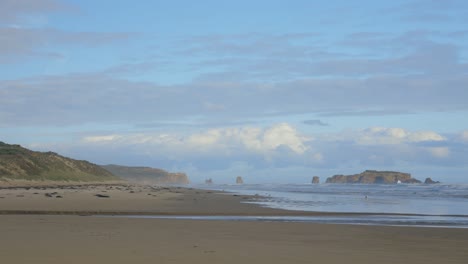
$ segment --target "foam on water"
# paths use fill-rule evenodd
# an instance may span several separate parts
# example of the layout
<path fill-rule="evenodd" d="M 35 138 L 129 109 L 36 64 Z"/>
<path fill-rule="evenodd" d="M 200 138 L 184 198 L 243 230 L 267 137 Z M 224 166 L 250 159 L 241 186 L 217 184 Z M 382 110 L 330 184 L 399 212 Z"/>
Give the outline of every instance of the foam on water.
<path fill-rule="evenodd" d="M 102 215 L 97 217 L 139 218 L 152 219 L 196 220 L 223 221 L 250 221 L 273 222 L 299 222 L 312 223 L 335 224 L 369 225 L 400 226 L 426 227 L 449 228 L 468 228 L 468 217 L 462 217 L 430 216 L 413 216 L 391 215 L 371 215 L 349 216 L 193 216 L 189 215 L 185 216 L 175 215 L 126 215 L 114 216 Z"/>
<path fill-rule="evenodd" d="M 262 197 L 253 202 L 268 207 L 281 209 L 307 211 L 324 212 L 361 213 L 374 213 L 385 214 L 382 216 L 356 220 L 361 223 L 368 221 L 372 223 L 380 222 L 388 225 L 405 223 L 426 225 L 463 226 L 467 225 L 468 213 L 468 185 L 440 185 L 410 184 L 380 185 L 374 184 L 321 184 L 317 185 L 305 184 L 256 184 L 254 185 L 203 185 L 194 187 L 233 192 L 239 194 L 253 195 L 257 194 Z M 411 216 L 391 216 L 401 214 L 424 215 L 419 217 Z M 352 222 L 357 219 L 346 219 L 347 222 Z M 450 217 L 454 215 L 461 216 L 456 218 Z M 336 221 L 339 219 L 327 219 L 331 221 Z"/>

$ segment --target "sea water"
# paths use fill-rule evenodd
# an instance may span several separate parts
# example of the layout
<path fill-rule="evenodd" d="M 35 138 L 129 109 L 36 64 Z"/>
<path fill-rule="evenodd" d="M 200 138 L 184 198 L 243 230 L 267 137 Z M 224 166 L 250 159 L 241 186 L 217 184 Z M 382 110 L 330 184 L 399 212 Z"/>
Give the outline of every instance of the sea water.
<path fill-rule="evenodd" d="M 258 199 L 249 202 L 272 208 L 292 210 L 323 212 L 362 213 L 370 213 L 375 215 L 357 215 L 342 217 L 295 217 L 288 217 L 292 221 L 300 221 L 342 223 L 369 224 L 400 225 L 439 226 L 468 227 L 468 185 L 426 184 L 245 184 L 241 185 L 199 185 L 194 187 L 248 195 L 257 195 Z M 282 217 L 269 220 L 289 220 Z"/>

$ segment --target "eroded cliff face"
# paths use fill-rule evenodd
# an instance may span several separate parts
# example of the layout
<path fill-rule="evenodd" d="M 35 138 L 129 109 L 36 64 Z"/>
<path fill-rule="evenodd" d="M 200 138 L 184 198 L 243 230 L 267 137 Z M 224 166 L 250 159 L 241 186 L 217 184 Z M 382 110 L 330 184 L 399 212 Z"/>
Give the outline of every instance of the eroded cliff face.
<path fill-rule="evenodd" d="M 188 184 L 189 180 L 188 176 L 184 173 L 172 173 L 161 169 L 148 167 L 132 167 L 116 165 L 106 165 L 102 167 L 111 172 L 115 175 L 127 180 L 135 182 L 151 184 Z"/>
<path fill-rule="evenodd" d="M 411 177 L 411 174 L 407 173 L 398 172 L 390 171 L 383 171 L 367 170 L 359 174 L 349 175 L 335 175 L 331 177 L 327 178 L 326 183 L 351 183 L 374 184 L 394 184 L 399 182 L 404 183 L 421 183 L 420 181 Z"/>

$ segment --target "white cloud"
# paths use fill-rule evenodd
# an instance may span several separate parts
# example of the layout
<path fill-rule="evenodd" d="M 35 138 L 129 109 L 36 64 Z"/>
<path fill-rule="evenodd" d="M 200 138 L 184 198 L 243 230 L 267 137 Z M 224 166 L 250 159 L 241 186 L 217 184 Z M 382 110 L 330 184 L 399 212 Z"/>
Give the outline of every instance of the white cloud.
<path fill-rule="evenodd" d="M 433 131 L 418 131 L 414 132 L 408 131 L 402 128 L 393 128 L 375 127 L 365 129 L 357 132 L 352 135 L 353 139 L 357 144 L 364 145 L 394 145 L 408 143 L 412 143 L 432 141 L 445 141 L 446 138 Z"/>
<path fill-rule="evenodd" d="M 444 141 L 447 139 L 446 138 L 434 132 L 430 131 L 419 131 L 421 132 L 416 132 L 410 133 L 408 137 L 408 141 L 413 142 L 435 141 Z"/>
<path fill-rule="evenodd" d="M 307 139 L 306 137 L 299 135 L 298 131 L 290 125 L 286 123 L 281 123 L 265 129 L 252 127 L 242 128 L 226 128 L 210 130 L 206 132 L 189 137 L 189 143 L 200 145 L 216 145 L 214 144 L 225 145 L 240 144 L 248 150 L 261 153 L 267 153 L 275 150 L 281 146 L 285 146 L 292 150 L 295 154 L 303 154 L 307 149 L 306 143 Z"/>
<path fill-rule="evenodd" d="M 118 144 L 131 145 L 145 145 L 149 147 L 159 146 L 169 150 L 181 152 L 187 151 L 192 152 L 203 151 L 207 152 L 212 151 L 220 151 L 228 152 L 232 150 L 240 149 L 244 151 L 252 152 L 264 155 L 277 151 L 282 146 L 286 147 L 296 154 L 304 154 L 308 149 L 307 142 L 309 139 L 299 134 L 295 128 L 286 123 L 281 123 L 265 129 L 253 127 L 237 128 L 223 128 L 213 129 L 193 134 L 187 136 L 172 134 L 138 134 L 118 135 L 114 134 L 110 135 L 88 136 L 81 139 L 85 143 Z"/>
<path fill-rule="evenodd" d="M 103 136 L 92 136 L 84 137 L 83 140 L 84 142 L 95 143 L 106 142 L 110 142 L 115 141 L 121 138 L 122 138 L 122 136 L 116 135 L 105 135 Z"/>
<path fill-rule="evenodd" d="M 323 134 L 306 134 L 287 123 L 280 123 L 269 127 L 225 127 L 206 130 L 194 133 L 181 133 L 157 132 L 91 135 L 83 137 L 78 144 L 72 145 L 63 142 L 49 145 L 31 144 L 30 146 L 40 150 L 51 150 L 71 157 L 93 161 L 102 164 L 114 163 L 138 166 L 142 165 L 164 168 L 170 170 L 183 170 L 200 176 L 229 174 L 248 175 L 255 177 L 263 170 L 284 170 L 300 168 L 301 174 L 309 170 L 311 174 L 318 170 L 328 171 L 333 170 L 340 174 L 367 169 L 400 170 L 412 172 L 415 167 L 436 168 L 466 168 L 467 151 L 465 143 L 460 141 L 460 134 L 439 134 L 433 131 L 414 131 L 402 128 L 374 127 L 360 130 Z M 283 177 L 293 177 L 291 173 Z"/>
<path fill-rule="evenodd" d="M 222 153 L 235 156 L 235 152 L 248 153 L 269 157 L 274 154 L 281 153 L 285 147 L 296 156 L 307 156 L 314 161 L 322 161 L 327 157 L 316 147 L 320 146 L 325 151 L 328 144 L 345 144 L 341 142 L 353 142 L 356 146 L 393 147 L 407 153 L 413 152 L 417 149 L 425 149 L 435 157 L 444 157 L 449 155 L 449 148 L 445 146 L 419 146 L 418 143 L 426 143 L 447 142 L 447 138 L 433 131 L 410 131 L 400 128 L 373 127 L 355 131 L 348 131 L 323 135 L 304 135 L 288 123 L 279 123 L 267 128 L 255 127 L 238 127 L 218 128 L 185 135 L 174 133 L 150 133 L 118 134 L 87 136 L 82 138 L 82 143 L 86 144 L 90 143 L 95 144 L 109 145 L 140 146 L 148 149 L 163 150 L 172 153 L 186 154 L 209 153 L 214 156 Z"/>
<path fill-rule="evenodd" d="M 449 156 L 450 152 L 448 147 L 432 147 L 430 148 L 429 149 L 430 153 L 435 157 L 440 158 L 445 158 Z"/>
<path fill-rule="evenodd" d="M 433 131 L 411 131 L 401 128 L 373 127 L 355 131 L 347 131 L 329 134 L 305 135 L 288 123 L 280 123 L 266 128 L 249 126 L 245 127 L 231 127 L 211 129 L 195 133 L 184 134 L 176 133 L 145 133 L 125 134 L 93 135 L 82 138 L 82 144 L 94 147 L 117 149 L 128 149 L 132 152 L 146 155 L 153 158 L 198 164 L 217 163 L 217 166 L 227 166 L 232 162 L 251 162 L 256 166 L 288 166 L 294 164 L 298 164 L 306 166 L 339 166 L 343 163 L 352 164 L 356 163 L 390 165 L 400 162 L 411 163 L 423 163 L 435 161 L 449 157 L 451 153 L 450 139 L 443 136 Z"/>
<path fill-rule="evenodd" d="M 461 133 L 461 137 L 462 141 L 467 142 L 468 142 L 468 130 L 466 130 Z"/>
<path fill-rule="evenodd" d="M 305 144 L 306 138 L 299 136 L 297 131 L 292 127 L 285 123 L 283 123 L 270 128 L 264 132 L 263 137 L 262 148 L 269 150 L 275 149 L 283 145 L 288 147 L 296 153 L 303 154 L 307 149 Z"/>

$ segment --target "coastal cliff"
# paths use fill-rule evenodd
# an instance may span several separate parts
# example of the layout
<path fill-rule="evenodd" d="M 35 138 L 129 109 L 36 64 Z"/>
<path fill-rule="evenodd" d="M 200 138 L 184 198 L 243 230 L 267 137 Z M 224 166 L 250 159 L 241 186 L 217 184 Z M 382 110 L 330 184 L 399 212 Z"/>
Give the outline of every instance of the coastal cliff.
<path fill-rule="evenodd" d="M 385 171 L 367 170 L 361 173 L 352 175 L 335 175 L 331 177 L 327 178 L 326 183 L 351 183 L 374 184 L 394 184 L 399 182 L 402 183 L 420 183 L 422 182 L 411 177 L 411 174 L 407 173 L 398 172 L 390 171 Z"/>
<path fill-rule="evenodd" d="M 0 181 L 13 181 L 17 180 L 38 181 L 77 181 L 81 182 L 96 181 L 105 181 L 120 180 L 108 171 L 95 164 L 82 160 L 76 160 L 62 156 L 53 152 L 42 152 L 34 151 L 24 148 L 19 145 L 11 145 L 0 141 Z"/>
<path fill-rule="evenodd" d="M 132 167 L 116 165 L 104 165 L 103 168 L 122 178 L 126 180 L 140 183 L 155 184 L 189 184 L 189 179 L 185 173 L 173 173 L 160 169 L 148 167 Z"/>

